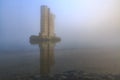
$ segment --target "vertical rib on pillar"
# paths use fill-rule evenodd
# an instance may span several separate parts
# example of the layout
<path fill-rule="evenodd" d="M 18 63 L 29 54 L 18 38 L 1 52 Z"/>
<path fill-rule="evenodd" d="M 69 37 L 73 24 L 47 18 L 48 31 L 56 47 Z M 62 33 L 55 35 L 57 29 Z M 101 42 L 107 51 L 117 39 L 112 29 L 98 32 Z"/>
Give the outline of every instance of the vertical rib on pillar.
<path fill-rule="evenodd" d="M 54 37 L 55 37 L 54 30 L 54 20 L 55 16 L 51 13 L 49 15 L 49 38 Z"/>

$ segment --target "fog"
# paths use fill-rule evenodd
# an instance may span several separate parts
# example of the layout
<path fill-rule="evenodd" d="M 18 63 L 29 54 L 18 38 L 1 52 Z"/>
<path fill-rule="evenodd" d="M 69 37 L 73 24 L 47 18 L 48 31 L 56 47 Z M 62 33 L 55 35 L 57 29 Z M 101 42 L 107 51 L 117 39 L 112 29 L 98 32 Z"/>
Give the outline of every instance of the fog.
<path fill-rule="evenodd" d="M 29 37 L 32 35 L 38 35 L 40 30 L 40 6 L 43 5 L 47 5 L 51 8 L 52 12 L 56 15 L 55 22 L 55 32 L 57 35 L 58 36 L 62 38 L 62 41 L 66 43 L 66 45 L 72 44 L 71 45 L 91 44 L 91 45 L 100 43 L 104 44 L 106 43 L 107 44 L 118 45 L 120 38 L 119 40 L 120 28 L 120 1 L 118 0 L 56 0 L 58 1 L 52 0 L 4 0 L 0 0 L 0 17 L 1 15 L 0 24 L 0 37 L 1 35 L 0 42 L 1 48 L 6 47 L 14 46 L 13 48 L 17 47 L 17 45 L 24 47 L 26 46 L 23 46 L 26 41 L 29 41 Z"/>

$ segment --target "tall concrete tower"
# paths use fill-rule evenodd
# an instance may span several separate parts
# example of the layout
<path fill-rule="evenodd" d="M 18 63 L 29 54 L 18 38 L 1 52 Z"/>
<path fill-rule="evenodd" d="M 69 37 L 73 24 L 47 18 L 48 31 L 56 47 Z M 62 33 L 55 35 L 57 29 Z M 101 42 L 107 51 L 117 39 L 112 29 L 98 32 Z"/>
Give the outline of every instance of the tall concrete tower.
<path fill-rule="evenodd" d="M 57 34 L 54 33 L 55 29 L 55 24 L 54 26 L 55 22 L 55 15 L 51 12 L 50 8 L 49 8 L 45 5 L 43 5 L 39 8 L 41 9 L 40 12 L 41 13 L 40 20 L 40 31 L 39 36 L 33 35 L 30 37 L 30 40 L 35 41 L 33 40 L 38 41 L 60 41 L 61 39 L 55 35 Z"/>
<path fill-rule="evenodd" d="M 51 13 L 50 8 L 46 7 L 48 6 L 43 5 L 42 7 L 41 5 L 41 30 L 40 37 L 45 38 L 50 38 L 55 37 L 54 28 L 54 22 L 55 16 Z"/>

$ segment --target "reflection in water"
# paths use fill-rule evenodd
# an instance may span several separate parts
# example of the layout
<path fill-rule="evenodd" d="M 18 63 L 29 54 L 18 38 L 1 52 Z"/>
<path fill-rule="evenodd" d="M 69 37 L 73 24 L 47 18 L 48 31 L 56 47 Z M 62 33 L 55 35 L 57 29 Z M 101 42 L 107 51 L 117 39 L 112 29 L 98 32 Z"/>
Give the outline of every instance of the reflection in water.
<path fill-rule="evenodd" d="M 38 44 L 40 49 L 40 75 L 43 76 L 48 76 L 50 73 L 51 68 L 54 64 L 55 63 L 54 58 L 54 49 L 57 42 L 60 42 L 58 41 L 50 41 L 52 40 L 46 41 L 36 41 L 31 39 L 30 42 L 32 44 Z"/>
<path fill-rule="evenodd" d="M 50 72 L 50 68 L 51 70 L 52 65 L 54 65 L 54 49 L 55 43 L 53 43 L 49 41 L 45 42 L 41 42 L 43 43 L 39 44 L 40 50 L 40 74 L 44 76 L 44 75 L 48 75 Z"/>

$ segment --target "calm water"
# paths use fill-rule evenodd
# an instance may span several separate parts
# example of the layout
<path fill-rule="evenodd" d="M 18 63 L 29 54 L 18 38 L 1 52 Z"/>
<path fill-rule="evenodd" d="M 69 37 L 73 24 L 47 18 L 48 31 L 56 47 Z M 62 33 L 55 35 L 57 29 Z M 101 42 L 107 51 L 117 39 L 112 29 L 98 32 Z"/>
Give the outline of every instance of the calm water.
<path fill-rule="evenodd" d="M 7 47 L 3 49 L 4 48 L 1 48 L 0 55 L 0 80 L 4 80 L 4 79 L 8 80 L 8 78 L 11 79 L 14 77 L 19 77 L 36 75 L 40 74 L 41 75 L 51 75 L 63 72 L 65 71 L 76 70 L 78 71 L 81 70 L 88 72 L 105 73 L 119 74 L 120 72 L 120 49 L 117 47 L 104 47 L 82 46 L 82 43 L 80 44 L 71 40 L 71 42 L 68 42 L 63 39 L 62 41 L 58 42 L 53 42 L 49 41 L 45 42 L 30 42 L 28 37 L 25 43 L 22 44 L 18 43 L 15 44 Z M 4 46 L 3 44 L 2 46 Z"/>

